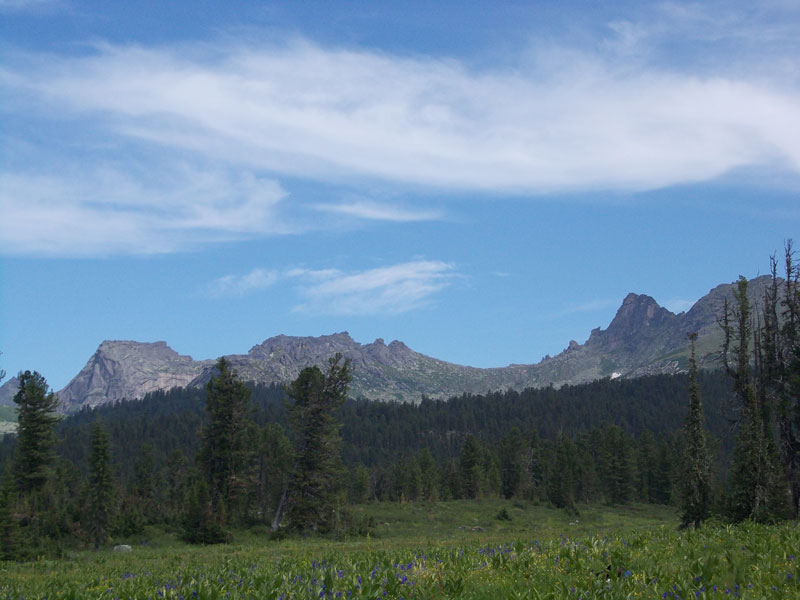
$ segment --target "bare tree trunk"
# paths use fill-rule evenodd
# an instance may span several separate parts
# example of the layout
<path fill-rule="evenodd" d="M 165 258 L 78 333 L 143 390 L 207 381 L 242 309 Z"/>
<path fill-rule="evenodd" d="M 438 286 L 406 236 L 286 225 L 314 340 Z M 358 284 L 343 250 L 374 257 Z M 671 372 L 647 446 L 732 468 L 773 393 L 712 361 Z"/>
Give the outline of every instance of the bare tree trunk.
<path fill-rule="evenodd" d="M 280 499 L 273 522 L 271 527 L 272 531 L 278 531 L 280 527 L 280 523 L 285 506 L 288 494 L 288 485 L 285 487 Z"/>

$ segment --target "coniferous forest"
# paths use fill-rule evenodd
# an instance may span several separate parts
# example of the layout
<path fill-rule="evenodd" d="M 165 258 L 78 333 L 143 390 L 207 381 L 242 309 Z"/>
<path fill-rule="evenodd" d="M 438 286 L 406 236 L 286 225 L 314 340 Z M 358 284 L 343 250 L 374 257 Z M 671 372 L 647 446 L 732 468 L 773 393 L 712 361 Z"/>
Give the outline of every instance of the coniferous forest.
<path fill-rule="evenodd" d="M 494 497 L 551 505 L 577 514 L 586 503 L 624 504 L 633 503 L 673 504 L 681 513 L 684 526 L 698 526 L 712 514 L 731 521 L 797 518 L 800 495 L 800 285 L 790 243 L 786 246 L 782 276 L 778 260 L 771 260 L 772 284 L 761 303 L 751 307 L 744 278 L 718 318 L 724 335 L 719 371 L 697 371 L 693 350 L 689 373 L 600 381 L 584 385 L 458 396 L 445 401 L 422 398 L 418 404 L 347 399 L 351 363 L 336 355 L 327 366 L 306 368 L 290 386 L 252 386 L 241 381 L 224 358 L 207 386 L 152 393 L 143 399 L 86 409 L 59 420 L 55 414 L 57 400 L 39 373 L 20 373 L 18 434 L 0 439 L 0 534 L 4 559 L 57 553 L 67 547 L 99 547 L 111 538 L 133 534 L 152 524 L 176 530 L 187 543 L 225 542 L 234 528 L 261 525 L 280 534 L 312 531 L 321 534 L 362 531 L 348 507 L 369 502 L 413 502 Z"/>

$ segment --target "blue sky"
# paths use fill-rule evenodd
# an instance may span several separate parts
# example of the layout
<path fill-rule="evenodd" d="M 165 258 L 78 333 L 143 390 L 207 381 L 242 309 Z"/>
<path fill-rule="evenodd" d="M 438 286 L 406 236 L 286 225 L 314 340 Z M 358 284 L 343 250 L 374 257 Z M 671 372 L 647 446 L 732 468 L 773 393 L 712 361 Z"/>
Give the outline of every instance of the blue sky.
<path fill-rule="evenodd" d="M 769 256 L 800 230 L 800 10 L 796 2 L 436 2 L 81 2 L 65 0 L 0 0 L 0 366 L 10 373 L 38 369 L 56 390 L 67 383 L 104 339 L 165 340 L 177 351 L 200 359 L 241 352 L 273 335 L 320 335 L 347 330 L 359 342 L 400 339 L 417 351 L 456 363 L 485 367 L 537 361 L 607 325 L 627 292 L 647 293 L 672 310 L 683 310 L 717 284 L 765 272 Z"/>

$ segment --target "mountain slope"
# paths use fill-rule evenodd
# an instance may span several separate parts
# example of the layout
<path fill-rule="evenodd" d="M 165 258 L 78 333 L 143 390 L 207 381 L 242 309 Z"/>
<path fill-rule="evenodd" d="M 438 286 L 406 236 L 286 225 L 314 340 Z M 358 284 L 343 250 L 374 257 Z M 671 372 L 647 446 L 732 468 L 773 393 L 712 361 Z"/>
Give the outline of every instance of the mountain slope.
<path fill-rule="evenodd" d="M 496 390 L 583 383 L 606 377 L 633 377 L 648 374 L 674 373 L 685 369 L 688 358 L 687 332 L 699 332 L 698 351 L 701 366 L 716 367 L 722 335 L 716 322 L 726 298 L 731 298 L 735 283 L 716 286 L 688 311 L 677 315 L 662 307 L 650 295 L 628 294 L 607 329 L 594 329 L 584 345 L 572 341 L 564 351 L 539 363 L 484 369 L 458 365 L 417 353 L 398 340 L 387 345 L 381 338 L 370 344 L 358 344 L 346 332 L 316 337 L 296 337 L 281 335 L 267 339 L 244 354 L 227 357 L 244 380 L 260 383 L 289 383 L 305 367 L 316 364 L 324 367 L 330 357 L 338 353 L 351 360 L 354 368 L 351 396 L 375 400 L 420 402 L 421 397 L 446 398 L 466 393 L 483 393 Z M 83 369 L 59 394 L 64 412 L 119 400 L 141 398 L 150 391 L 188 386 L 199 386 L 208 381 L 213 369 L 214 360 L 196 361 L 169 348 L 165 342 L 143 343 L 128 341 L 107 341 L 102 343 Z M 750 295 L 754 305 L 762 298 L 769 276 L 751 280 Z M 13 397 L 12 380 L 0 389 L 0 398 Z"/>
<path fill-rule="evenodd" d="M 127 399 L 140 398 L 152 391 L 186 386 L 199 375 L 204 368 L 214 361 L 194 361 L 191 357 L 180 355 L 169 347 L 165 342 L 143 343 L 128 341 L 104 341 L 77 376 L 63 389 L 58 393 L 63 411 L 68 412 L 86 406 L 90 406 Z"/>

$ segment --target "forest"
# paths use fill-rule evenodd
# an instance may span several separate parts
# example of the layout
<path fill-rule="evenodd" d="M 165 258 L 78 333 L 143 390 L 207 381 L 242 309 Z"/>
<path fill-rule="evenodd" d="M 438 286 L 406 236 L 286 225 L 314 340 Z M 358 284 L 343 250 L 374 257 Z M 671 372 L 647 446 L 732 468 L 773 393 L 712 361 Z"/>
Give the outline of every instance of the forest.
<path fill-rule="evenodd" d="M 208 386 L 152 393 L 143 399 L 86 409 L 62 419 L 55 415 L 56 399 L 39 373 L 20 373 L 19 434 L 0 439 L 0 538 L 4 559 L 63 553 L 65 548 L 98 546 L 155 525 L 177 531 L 189 543 L 212 543 L 230 540 L 232 529 L 262 525 L 277 536 L 301 532 L 324 535 L 367 534 L 371 523 L 358 519 L 352 507 L 374 502 L 431 502 L 454 499 L 503 498 L 557 507 L 577 516 L 583 505 L 645 503 L 676 506 L 684 526 L 697 525 L 713 514 L 731 521 L 797 518 L 800 476 L 800 287 L 790 244 L 785 256 L 786 277 L 777 276 L 778 262 L 771 260 L 773 282 L 760 306 L 750 306 L 744 277 L 719 318 L 725 338 L 718 371 L 698 371 L 693 349 L 689 373 L 598 381 L 583 385 L 458 396 L 445 401 L 424 399 L 418 404 L 382 403 L 346 397 L 352 365 L 337 355 L 325 368 L 309 367 L 291 385 L 247 386 L 222 358 Z"/>

